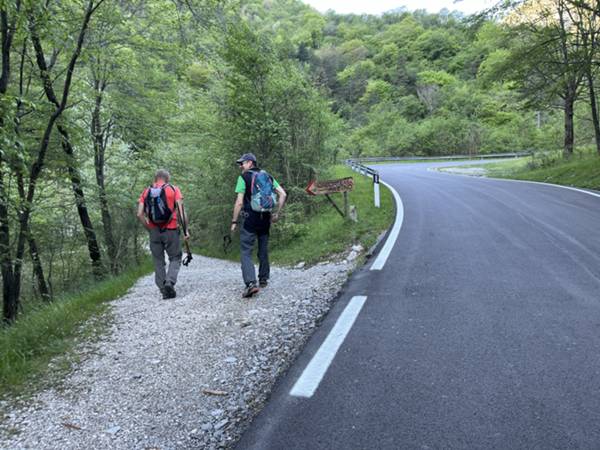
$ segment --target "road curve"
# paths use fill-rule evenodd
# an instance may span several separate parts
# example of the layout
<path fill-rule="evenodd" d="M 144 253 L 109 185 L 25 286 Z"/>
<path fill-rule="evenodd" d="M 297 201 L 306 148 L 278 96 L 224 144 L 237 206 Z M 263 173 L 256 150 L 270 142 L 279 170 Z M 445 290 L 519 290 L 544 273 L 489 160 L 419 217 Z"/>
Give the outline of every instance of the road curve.
<path fill-rule="evenodd" d="M 402 199 L 405 221 L 384 269 L 370 272 L 368 266 L 353 275 L 337 303 L 287 375 L 279 381 L 268 404 L 238 444 L 238 449 L 258 449 L 535 448 L 600 448 L 600 197 L 553 186 L 451 175 L 427 169 L 441 164 L 378 165 L 382 179 L 395 188 Z M 358 296 L 367 298 L 311 397 L 291 396 L 290 392 L 347 307 Z"/>

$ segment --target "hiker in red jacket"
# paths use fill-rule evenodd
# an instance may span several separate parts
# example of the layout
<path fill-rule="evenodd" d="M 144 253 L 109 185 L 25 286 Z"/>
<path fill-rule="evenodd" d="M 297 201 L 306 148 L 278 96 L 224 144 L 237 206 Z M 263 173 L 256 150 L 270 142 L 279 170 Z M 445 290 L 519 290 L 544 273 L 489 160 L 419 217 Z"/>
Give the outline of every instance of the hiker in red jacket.
<path fill-rule="evenodd" d="M 175 286 L 182 259 L 182 252 L 179 234 L 178 221 L 182 219 L 185 231 L 184 240 L 189 240 L 189 232 L 188 219 L 183 206 L 183 197 L 179 188 L 169 183 L 170 175 L 167 170 L 161 169 L 156 172 L 154 184 L 145 189 L 140 196 L 138 203 L 137 217 L 149 232 L 150 242 L 150 249 L 153 257 L 155 269 L 155 281 L 162 294 L 164 299 L 176 298 Z M 169 265 L 168 270 L 165 269 L 165 251 L 169 259 Z"/>

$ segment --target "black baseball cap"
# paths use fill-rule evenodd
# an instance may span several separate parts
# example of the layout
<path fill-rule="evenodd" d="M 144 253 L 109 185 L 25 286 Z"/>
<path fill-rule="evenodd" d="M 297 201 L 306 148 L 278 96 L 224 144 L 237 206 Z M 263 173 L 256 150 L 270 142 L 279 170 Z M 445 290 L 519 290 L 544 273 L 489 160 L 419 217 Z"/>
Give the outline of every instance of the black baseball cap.
<path fill-rule="evenodd" d="M 257 161 L 255 155 L 252 153 L 245 153 L 236 161 L 239 165 L 240 164 L 246 161 L 253 161 L 255 164 Z"/>

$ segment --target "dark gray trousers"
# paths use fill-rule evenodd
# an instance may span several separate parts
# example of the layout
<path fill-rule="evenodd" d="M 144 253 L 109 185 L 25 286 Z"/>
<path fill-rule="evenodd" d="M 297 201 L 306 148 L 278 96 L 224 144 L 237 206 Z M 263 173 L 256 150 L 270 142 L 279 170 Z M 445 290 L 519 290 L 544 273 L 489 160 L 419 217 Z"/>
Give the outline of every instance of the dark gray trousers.
<path fill-rule="evenodd" d="M 256 283 L 256 274 L 254 264 L 252 258 L 252 253 L 254 245 L 256 239 L 258 239 L 259 280 L 268 280 L 270 275 L 270 268 L 268 256 L 268 245 L 269 233 L 255 233 L 248 231 L 242 224 L 240 231 L 241 264 L 243 280 L 246 285 L 253 282 Z"/>
<path fill-rule="evenodd" d="M 180 244 L 179 229 L 161 231 L 157 228 L 150 231 L 150 248 L 153 258 L 155 270 L 155 281 L 157 286 L 162 290 L 165 284 L 176 285 L 177 277 L 180 268 L 182 257 L 182 250 Z M 169 259 L 169 264 L 168 271 L 165 270 L 165 251 Z"/>

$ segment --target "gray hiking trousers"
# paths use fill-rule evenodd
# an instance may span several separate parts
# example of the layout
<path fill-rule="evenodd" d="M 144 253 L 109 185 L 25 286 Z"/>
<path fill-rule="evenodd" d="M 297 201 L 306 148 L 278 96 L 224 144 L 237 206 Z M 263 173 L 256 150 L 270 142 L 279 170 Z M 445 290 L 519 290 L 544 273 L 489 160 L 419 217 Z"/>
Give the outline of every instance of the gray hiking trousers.
<path fill-rule="evenodd" d="M 254 246 L 255 240 L 258 239 L 259 278 L 261 280 L 269 280 L 270 270 L 268 255 L 268 245 L 269 233 L 256 233 L 248 231 L 242 224 L 240 231 L 241 264 L 243 280 L 246 285 L 253 282 L 256 283 L 256 276 L 255 267 L 252 258 L 252 253 Z"/>
<path fill-rule="evenodd" d="M 150 230 L 150 248 L 153 258 L 155 270 L 155 282 L 161 291 L 166 284 L 173 286 L 176 284 L 177 278 L 181 263 L 182 257 L 182 250 L 180 244 L 179 229 L 161 231 L 157 228 Z M 169 259 L 169 264 L 168 271 L 165 270 L 165 251 Z"/>

